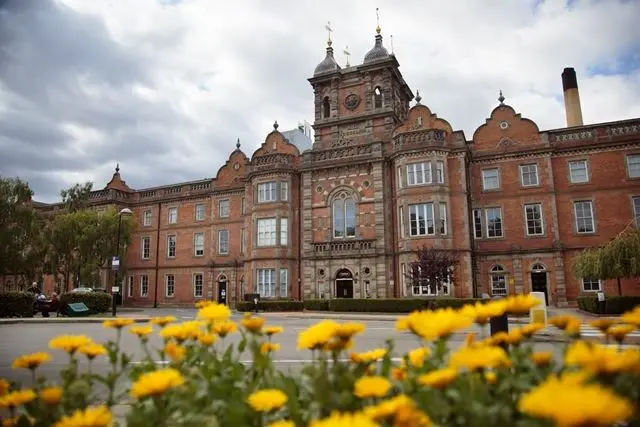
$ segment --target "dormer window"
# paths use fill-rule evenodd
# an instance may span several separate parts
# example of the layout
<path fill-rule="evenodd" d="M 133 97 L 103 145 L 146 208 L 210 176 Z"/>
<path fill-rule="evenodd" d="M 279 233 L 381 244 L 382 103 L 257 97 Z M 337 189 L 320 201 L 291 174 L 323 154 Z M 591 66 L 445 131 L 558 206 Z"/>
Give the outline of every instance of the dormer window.
<path fill-rule="evenodd" d="M 330 105 L 329 98 L 330 97 L 326 96 L 323 101 L 323 118 L 329 118 L 330 116 Z"/>
<path fill-rule="evenodd" d="M 382 94 L 381 90 L 379 86 L 377 86 L 374 90 L 374 108 L 381 108 L 382 106 Z"/>

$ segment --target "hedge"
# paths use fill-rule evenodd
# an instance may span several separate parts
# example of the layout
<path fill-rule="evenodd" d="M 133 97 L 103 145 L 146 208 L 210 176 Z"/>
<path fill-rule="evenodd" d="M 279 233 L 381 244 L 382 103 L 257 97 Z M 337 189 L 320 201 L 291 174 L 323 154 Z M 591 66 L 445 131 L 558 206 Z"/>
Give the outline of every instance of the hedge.
<path fill-rule="evenodd" d="M 286 300 L 264 300 L 259 302 L 258 310 L 270 312 L 275 311 L 299 311 L 303 310 L 316 311 L 349 312 L 407 313 L 417 310 L 424 309 L 434 309 L 448 307 L 459 308 L 466 304 L 480 301 L 480 299 L 466 298 L 433 298 L 425 299 L 412 298 L 408 299 L 347 299 L 313 300 L 298 301 Z M 255 305 L 251 302 L 239 302 L 237 306 L 237 311 L 255 311 Z"/>
<path fill-rule="evenodd" d="M 89 310 L 89 314 L 95 314 L 107 312 L 111 309 L 112 299 L 111 295 L 103 292 L 84 292 L 82 293 L 65 293 L 60 296 L 60 303 L 64 306 L 73 303 L 84 303 Z M 64 308 L 60 311 L 64 312 Z"/>
<path fill-rule="evenodd" d="M 303 305 L 302 301 L 286 300 L 263 300 L 258 303 L 258 310 L 270 312 L 277 311 L 303 311 Z M 253 311 L 255 310 L 255 306 L 253 302 L 242 301 L 237 303 L 236 310 L 244 312 Z"/>
<path fill-rule="evenodd" d="M 583 295 L 578 297 L 577 301 L 580 309 L 587 312 L 599 314 L 617 315 L 631 310 L 637 306 L 640 306 L 640 296 L 605 296 L 605 302 L 604 313 L 598 313 L 598 305 L 597 296 L 593 295 Z"/>
<path fill-rule="evenodd" d="M 0 292 L 0 318 L 21 317 L 33 317 L 34 313 L 34 294 L 23 292 Z"/>

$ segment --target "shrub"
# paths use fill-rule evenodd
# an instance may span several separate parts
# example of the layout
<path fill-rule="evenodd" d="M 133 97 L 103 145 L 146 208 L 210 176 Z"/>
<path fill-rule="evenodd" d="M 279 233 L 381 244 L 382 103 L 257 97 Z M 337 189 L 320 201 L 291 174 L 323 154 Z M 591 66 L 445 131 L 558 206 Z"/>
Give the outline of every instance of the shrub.
<path fill-rule="evenodd" d="M 456 308 L 462 306 L 471 302 L 480 301 L 479 299 L 438 298 L 431 298 L 425 299 L 415 298 L 401 299 L 335 299 L 329 300 L 329 310 L 337 312 L 365 312 L 396 313 L 408 313 L 416 310 L 452 307 Z"/>
<path fill-rule="evenodd" d="M 33 294 L 24 292 L 0 292 L 0 318 L 25 317 L 33 317 L 34 313 L 34 299 Z"/>
<path fill-rule="evenodd" d="M 640 305 L 640 296 L 609 296 L 605 297 L 604 313 L 598 313 L 598 305 L 597 296 L 593 295 L 581 295 L 577 300 L 579 308 L 584 311 L 592 313 L 612 315 L 618 315 L 631 310 Z"/>
<path fill-rule="evenodd" d="M 82 293 L 65 293 L 60 296 L 60 303 L 64 307 L 68 304 L 75 303 L 84 303 L 89 310 L 89 314 L 96 314 L 108 312 L 111 308 L 112 302 L 112 298 L 110 294 L 99 292 L 84 292 Z M 64 312 L 64 308 L 61 311 Z"/>
<path fill-rule="evenodd" d="M 329 300 L 321 299 L 309 299 L 303 301 L 305 310 L 314 311 L 328 311 L 329 309 Z"/>
<path fill-rule="evenodd" d="M 258 304 L 258 310 L 261 311 L 271 312 L 284 311 L 303 311 L 303 305 L 302 301 L 286 300 L 261 300 Z M 236 310 L 245 312 L 255 311 L 255 306 L 253 302 L 247 302 L 243 301 L 237 303 Z"/>

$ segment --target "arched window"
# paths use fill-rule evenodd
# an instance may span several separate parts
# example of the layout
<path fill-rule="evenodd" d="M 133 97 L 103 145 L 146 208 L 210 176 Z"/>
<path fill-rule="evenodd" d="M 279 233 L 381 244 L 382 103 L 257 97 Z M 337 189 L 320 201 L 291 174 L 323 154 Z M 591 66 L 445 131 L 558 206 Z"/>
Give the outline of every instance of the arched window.
<path fill-rule="evenodd" d="M 356 209 L 355 200 L 344 193 L 340 193 L 334 200 L 332 204 L 333 224 L 333 238 L 355 237 L 356 221 Z"/>
<path fill-rule="evenodd" d="M 491 288 L 492 295 L 507 295 L 507 289 L 506 272 L 503 266 L 499 265 L 496 265 L 491 268 L 490 272 Z"/>
<path fill-rule="evenodd" d="M 374 108 L 381 108 L 382 106 L 382 94 L 381 90 L 379 86 L 377 86 L 374 90 Z"/>
<path fill-rule="evenodd" d="M 536 263 L 531 267 L 531 271 L 534 273 L 541 273 L 546 271 L 546 270 L 545 266 L 539 263 Z"/>
<path fill-rule="evenodd" d="M 323 118 L 329 118 L 330 116 L 330 104 L 329 97 L 327 96 L 325 96 L 323 100 Z"/>

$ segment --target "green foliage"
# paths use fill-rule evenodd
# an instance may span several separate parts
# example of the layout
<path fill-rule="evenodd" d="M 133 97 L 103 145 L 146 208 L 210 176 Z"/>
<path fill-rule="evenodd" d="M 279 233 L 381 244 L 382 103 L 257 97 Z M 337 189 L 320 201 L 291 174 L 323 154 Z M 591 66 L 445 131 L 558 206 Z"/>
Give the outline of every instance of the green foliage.
<path fill-rule="evenodd" d="M 303 301 L 305 310 L 314 311 L 328 311 L 329 309 L 329 300 L 321 299 L 307 299 Z"/>
<path fill-rule="evenodd" d="M 34 299 L 33 294 L 22 292 L 0 292 L 0 318 L 25 317 L 33 317 L 34 313 Z"/>
<path fill-rule="evenodd" d="M 84 303 L 89 310 L 89 314 L 96 314 L 108 312 L 111 308 L 112 300 L 111 295 L 103 292 L 79 292 L 77 293 L 65 293 L 60 296 L 60 301 L 63 306 L 73 303 Z"/>
<path fill-rule="evenodd" d="M 618 315 L 633 310 L 636 306 L 640 306 L 640 296 L 607 296 L 605 299 L 604 313 L 598 313 L 597 295 L 583 295 L 578 297 L 578 305 L 581 310 L 593 313 L 612 315 Z"/>
<path fill-rule="evenodd" d="M 301 311 L 303 308 L 303 304 L 301 301 L 285 300 L 263 300 L 258 303 L 259 311 L 266 311 L 270 312 L 277 311 Z M 236 309 L 239 311 L 249 312 L 255 310 L 255 306 L 253 302 L 242 301 L 237 303 Z"/>
<path fill-rule="evenodd" d="M 316 311 L 382 313 L 408 313 L 416 310 L 427 309 L 434 309 L 450 307 L 457 308 L 469 303 L 473 303 L 481 299 L 461 298 L 429 298 L 421 299 L 415 298 L 413 299 L 342 299 L 320 300 L 305 300 L 304 302 L 288 300 L 264 300 L 259 302 L 259 311 L 299 311 L 303 310 Z M 251 302 L 240 302 L 237 306 L 237 311 L 254 311 L 256 306 Z"/>
<path fill-rule="evenodd" d="M 70 212 L 75 212 L 84 207 L 89 199 L 93 186 L 93 182 L 86 182 L 83 184 L 77 183 L 68 189 L 60 191 L 60 195 L 67 211 Z"/>

